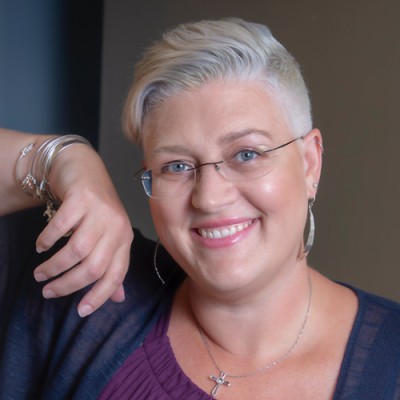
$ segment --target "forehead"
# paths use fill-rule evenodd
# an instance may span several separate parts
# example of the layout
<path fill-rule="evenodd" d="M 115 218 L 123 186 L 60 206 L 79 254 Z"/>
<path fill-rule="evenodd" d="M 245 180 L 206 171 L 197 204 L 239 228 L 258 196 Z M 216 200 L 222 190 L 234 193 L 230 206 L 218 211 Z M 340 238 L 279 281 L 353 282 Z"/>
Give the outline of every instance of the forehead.
<path fill-rule="evenodd" d="M 291 135 L 284 116 L 279 104 L 261 82 L 225 82 L 215 81 L 203 85 L 197 88 L 173 95 L 150 113 L 145 119 L 143 127 L 143 147 L 147 157 L 160 152 L 169 147 L 196 148 L 204 148 L 212 146 L 220 146 L 250 136 L 258 136 L 273 143 L 286 138 L 290 139 Z"/>

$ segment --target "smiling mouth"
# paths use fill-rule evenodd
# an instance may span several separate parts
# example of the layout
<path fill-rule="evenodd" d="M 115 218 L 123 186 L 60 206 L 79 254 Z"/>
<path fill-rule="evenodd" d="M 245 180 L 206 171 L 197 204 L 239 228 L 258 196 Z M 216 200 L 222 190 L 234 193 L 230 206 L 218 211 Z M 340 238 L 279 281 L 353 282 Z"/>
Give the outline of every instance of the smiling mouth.
<path fill-rule="evenodd" d="M 198 229 L 198 233 L 204 238 L 211 239 L 220 239 L 228 237 L 233 235 L 241 231 L 242 231 L 248 227 L 254 222 L 252 221 L 248 221 L 243 223 L 231 225 L 230 226 L 208 229 L 204 229 L 202 228 Z"/>

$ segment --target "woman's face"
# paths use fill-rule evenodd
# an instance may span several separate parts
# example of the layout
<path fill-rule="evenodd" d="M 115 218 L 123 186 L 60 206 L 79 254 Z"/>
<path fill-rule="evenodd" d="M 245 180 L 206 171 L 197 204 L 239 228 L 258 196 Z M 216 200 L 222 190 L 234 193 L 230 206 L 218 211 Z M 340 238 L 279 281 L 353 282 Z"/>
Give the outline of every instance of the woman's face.
<path fill-rule="evenodd" d="M 233 182 L 227 180 L 211 165 L 203 166 L 192 190 L 171 198 L 163 199 L 150 199 L 150 206 L 157 233 L 164 246 L 186 272 L 193 283 L 214 293 L 226 294 L 240 290 L 257 290 L 278 274 L 290 273 L 298 260 L 307 213 L 308 199 L 315 195 L 314 183 L 319 181 L 320 165 L 320 150 L 314 138 L 320 138 L 318 131 L 314 130 L 304 138 L 270 154 L 273 167 L 267 174 L 256 179 Z M 144 124 L 144 150 L 146 167 L 151 168 L 176 160 L 199 164 L 221 160 L 228 149 L 240 149 L 262 145 L 266 148 L 273 148 L 294 139 L 281 111 L 271 96 L 260 83 L 210 82 L 198 88 L 173 96 L 146 117 Z"/>

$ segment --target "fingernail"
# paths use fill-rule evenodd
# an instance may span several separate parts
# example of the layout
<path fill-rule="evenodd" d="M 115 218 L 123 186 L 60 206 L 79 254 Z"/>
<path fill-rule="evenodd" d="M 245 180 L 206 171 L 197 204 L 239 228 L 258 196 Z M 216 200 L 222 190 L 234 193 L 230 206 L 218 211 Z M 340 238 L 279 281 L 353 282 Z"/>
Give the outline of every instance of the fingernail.
<path fill-rule="evenodd" d="M 42 282 L 47 280 L 48 278 L 47 276 L 42 273 L 36 273 L 35 272 L 34 277 L 37 282 Z"/>
<path fill-rule="evenodd" d="M 56 295 L 52 290 L 48 289 L 44 289 L 43 292 L 43 297 L 47 299 L 53 298 L 57 296 Z"/>
<path fill-rule="evenodd" d="M 93 308 L 90 305 L 86 304 L 79 307 L 78 308 L 78 313 L 81 318 L 85 317 L 89 315 L 93 312 Z"/>
<path fill-rule="evenodd" d="M 38 246 L 36 248 L 36 252 L 39 254 L 43 252 L 44 250 L 42 247 Z"/>

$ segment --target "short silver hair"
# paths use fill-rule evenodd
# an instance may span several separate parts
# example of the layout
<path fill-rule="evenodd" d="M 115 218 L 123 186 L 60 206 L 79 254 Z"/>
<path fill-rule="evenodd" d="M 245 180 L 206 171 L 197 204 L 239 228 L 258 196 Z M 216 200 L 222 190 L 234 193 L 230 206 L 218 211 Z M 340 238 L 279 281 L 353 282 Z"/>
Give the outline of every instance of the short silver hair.
<path fill-rule="evenodd" d="M 183 24 L 164 34 L 160 40 L 149 47 L 136 67 L 134 81 L 126 101 L 123 119 L 123 127 L 128 138 L 137 143 L 142 142 L 142 127 L 144 118 L 156 107 L 171 96 L 183 91 L 192 89 L 214 80 L 258 81 L 264 84 L 283 111 L 289 128 L 295 137 L 308 133 L 312 128 L 311 107 L 308 91 L 298 64 L 288 51 L 276 40 L 266 26 L 233 18 L 218 20 L 208 20 Z"/>

